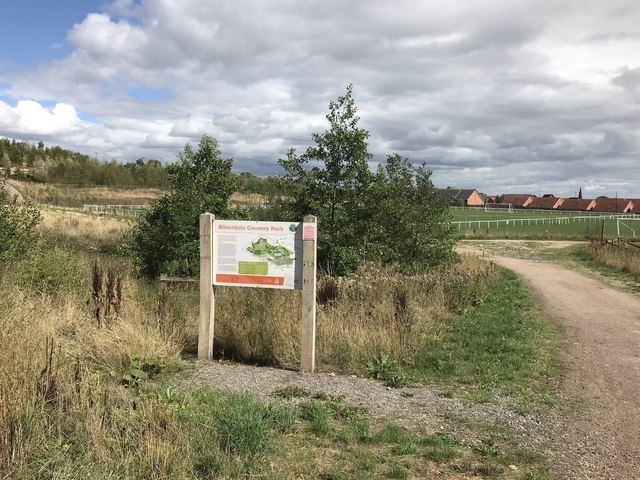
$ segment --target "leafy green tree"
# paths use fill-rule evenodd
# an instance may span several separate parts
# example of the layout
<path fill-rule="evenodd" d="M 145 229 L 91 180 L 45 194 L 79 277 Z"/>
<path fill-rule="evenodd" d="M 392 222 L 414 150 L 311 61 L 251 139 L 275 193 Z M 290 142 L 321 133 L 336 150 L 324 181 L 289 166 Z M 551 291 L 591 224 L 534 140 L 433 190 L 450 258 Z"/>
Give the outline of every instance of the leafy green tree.
<path fill-rule="evenodd" d="M 285 170 L 282 187 L 285 193 L 285 208 L 291 219 L 301 219 L 306 214 L 312 213 L 318 217 L 319 226 L 318 253 L 320 266 L 334 273 L 343 274 L 353 271 L 366 253 L 368 220 L 367 196 L 374 177 L 368 168 L 368 161 L 372 156 L 368 150 L 368 131 L 358 127 L 359 119 L 350 84 L 345 95 L 330 103 L 328 116 L 329 129 L 321 134 L 315 133 L 312 137 L 316 146 L 310 147 L 299 157 L 292 148 L 279 163 Z"/>
<path fill-rule="evenodd" d="M 300 219 L 306 214 L 315 214 L 318 218 L 318 254 L 320 267 L 339 275 L 350 274 L 363 260 L 399 265 L 405 271 L 414 272 L 446 263 L 453 258 L 451 227 L 448 221 L 448 206 L 431 183 L 431 172 L 423 166 L 415 168 L 408 159 L 395 154 L 388 156 L 385 166 L 380 166 L 375 176 L 369 169 L 368 132 L 358 126 L 357 110 L 350 85 L 345 95 L 330 103 L 330 111 L 327 118 L 330 128 L 325 133 L 312 135 L 315 144 L 299 157 L 293 149 L 279 162 L 285 171 L 282 181 L 284 214 L 288 220 Z"/>
<path fill-rule="evenodd" d="M 222 158 L 217 141 L 209 135 L 204 135 L 195 151 L 188 143 L 175 163 L 167 167 L 171 191 L 149 208 L 140 218 L 132 233 L 132 250 L 141 273 L 148 278 L 155 278 L 162 272 L 180 275 L 196 275 L 199 269 L 199 215 L 207 211 L 226 218 L 233 218 L 234 213 L 229 207 L 229 200 L 235 189 L 235 177 L 232 173 L 233 158 Z"/>
<path fill-rule="evenodd" d="M 431 172 L 423 165 L 417 168 L 407 159 L 396 154 L 388 155 L 384 168 L 381 164 L 377 172 L 371 197 L 371 223 L 375 231 L 370 249 L 375 253 L 375 260 L 385 263 L 395 264 L 408 273 L 415 273 L 421 270 L 441 265 L 453 260 L 453 246 L 452 227 L 448 220 L 448 202 L 437 192 L 431 181 Z"/>

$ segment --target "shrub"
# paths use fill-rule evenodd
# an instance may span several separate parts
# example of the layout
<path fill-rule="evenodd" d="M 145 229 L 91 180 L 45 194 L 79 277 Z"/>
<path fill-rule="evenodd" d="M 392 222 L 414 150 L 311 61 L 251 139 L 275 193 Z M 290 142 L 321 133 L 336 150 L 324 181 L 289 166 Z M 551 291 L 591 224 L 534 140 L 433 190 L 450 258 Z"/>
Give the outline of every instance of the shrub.
<path fill-rule="evenodd" d="M 17 199 L 11 197 L 4 188 L 4 182 L 0 180 L 0 261 L 11 259 L 24 254 L 35 241 L 35 227 L 41 222 L 41 216 L 39 211 L 35 206 L 28 202 L 18 204 Z"/>

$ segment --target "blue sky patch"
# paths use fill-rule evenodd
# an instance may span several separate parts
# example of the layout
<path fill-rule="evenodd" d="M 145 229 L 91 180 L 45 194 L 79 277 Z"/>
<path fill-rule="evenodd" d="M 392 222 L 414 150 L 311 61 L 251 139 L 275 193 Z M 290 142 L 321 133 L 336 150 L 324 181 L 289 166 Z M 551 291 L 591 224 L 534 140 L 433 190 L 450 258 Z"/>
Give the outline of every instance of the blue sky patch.
<path fill-rule="evenodd" d="M 150 87 L 145 86 L 141 86 L 128 90 L 128 96 L 136 100 L 143 101 L 159 101 L 166 100 L 172 98 L 174 94 L 173 90 L 169 89 L 158 89 Z"/>

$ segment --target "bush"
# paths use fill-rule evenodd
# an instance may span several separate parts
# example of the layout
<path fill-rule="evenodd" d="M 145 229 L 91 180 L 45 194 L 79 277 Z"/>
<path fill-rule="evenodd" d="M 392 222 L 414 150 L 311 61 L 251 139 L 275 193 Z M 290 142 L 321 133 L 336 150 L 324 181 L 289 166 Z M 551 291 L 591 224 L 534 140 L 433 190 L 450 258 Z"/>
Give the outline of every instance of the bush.
<path fill-rule="evenodd" d="M 18 203 L 16 199 L 10 197 L 10 196 L 4 188 L 4 182 L 0 180 L 0 261 L 4 261 L 18 257 L 22 255 L 31 247 L 35 240 L 35 227 L 41 222 L 41 216 L 39 211 L 35 206 L 28 202 L 22 203 Z"/>

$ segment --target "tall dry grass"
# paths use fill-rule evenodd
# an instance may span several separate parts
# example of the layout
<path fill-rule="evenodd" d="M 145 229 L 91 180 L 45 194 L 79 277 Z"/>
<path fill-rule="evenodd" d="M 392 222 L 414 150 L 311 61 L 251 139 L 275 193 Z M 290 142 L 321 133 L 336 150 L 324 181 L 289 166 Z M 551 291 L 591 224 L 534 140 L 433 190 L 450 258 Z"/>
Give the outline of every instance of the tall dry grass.
<path fill-rule="evenodd" d="M 92 245 L 115 245 L 132 226 L 132 221 L 125 218 L 76 212 L 46 207 L 41 210 L 42 222 L 39 227 L 42 233 L 49 236 L 62 235 L 70 239 L 79 240 Z"/>
<path fill-rule="evenodd" d="M 49 184 L 10 180 L 9 182 L 27 199 L 37 203 L 67 207 L 79 208 L 86 204 L 146 205 L 151 204 L 164 194 L 164 190 L 155 188 L 140 188 L 105 186 L 97 186 L 93 187 L 57 184 Z"/>
<path fill-rule="evenodd" d="M 141 402 L 132 409 L 132 397 L 121 385 L 122 375 L 132 368 L 132 358 L 152 358 L 169 367 L 180 364 L 181 346 L 174 343 L 159 328 L 154 308 L 148 308 L 133 277 L 125 274 L 121 309 L 118 314 L 111 313 L 108 323 L 97 324 L 92 301 L 91 278 L 91 263 L 95 258 L 76 253 L 70 260 L 77 262 L 75 274 L 86 275 L 86 281 L 70 281 L 69 288 L 60 288 L 65 283 L 55 283 L 56 289 L 38 287 L 66 279 L 52 280 L 58 274 L 59 252 L 54 249 L 32 253 L 38 256 L 51 256 L 33 279 L 29 260 L 2 267 L 0 282 L 0 478 L 106 478 L 143 477 L 136 472 L 160 471 L 169 478 L 186 478 L 184 440 L 172 412 L 153 403 Z M 104 469 L 106 459 L 114 470 L 110 473 Z M 152 468 L 144 465 L 150 462 L 159 462 Z M 110 268 L 108 260 L 97 259 L 106 262 L 105 269 Z"/>
<path fill-rule="evenodd" d="M 591 260 L 617 270 L 631 275 L 636 281 L 640 281 L 640 249 L 622 243 L 618 246 L 606 245 L 602 245 L 598 242 L 592 242 L 587 248 L 587 253 Z"/>
<path fill-rule="evenodd" d="M 471 307 L 479 299 L 488 293 L 496 280 L 495 266 L 471 255 L 461 257 L 461 261 L 451 268 L 416 276 L 408 277 L 391 269 L 371 265 L 361 268 L 355 277 L 347 279 L 321 278 L 318 285 L 317 336 L 317 361 L 321 370 L 362 372 L 366 362 L 383 352 L 399 362 L 410 363 L 426 342 L 439 334 L 441 328 L 454 314 Z M 218 288 L 216 294 L 215 350 L 219 356 L 256 363 L 296 366 L 299 362 L 300 328 L 300 292 L 233 288 Z"/>

